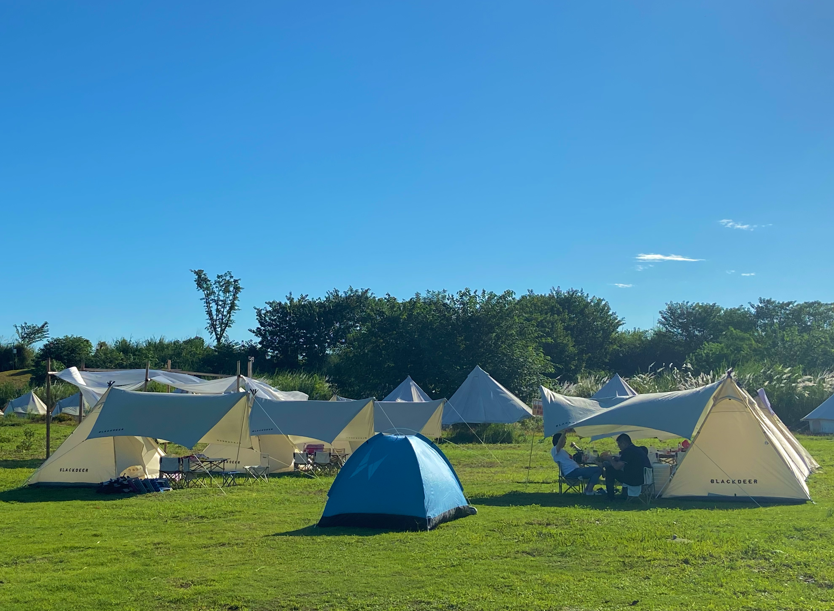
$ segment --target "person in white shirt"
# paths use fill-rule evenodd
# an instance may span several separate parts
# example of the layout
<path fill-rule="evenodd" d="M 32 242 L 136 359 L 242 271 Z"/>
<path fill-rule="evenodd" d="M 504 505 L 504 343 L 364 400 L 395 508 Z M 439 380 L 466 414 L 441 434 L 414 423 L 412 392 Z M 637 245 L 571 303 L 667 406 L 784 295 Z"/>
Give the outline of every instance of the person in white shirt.
<path fill-rule="evenodd" d="M 567 436 L 563 433 L 557 433 L 552 438 L 553 446 L 551 453 L 554 461 L 558 466 L 563 477 L 570 479 L 587 479 L 588 483 L 585 490 L 586 495 L 594 495 L 594 486 L 598 483 L 602 473 L 602 468 L 595 466 L 581 467 L 564 449 Z"/>

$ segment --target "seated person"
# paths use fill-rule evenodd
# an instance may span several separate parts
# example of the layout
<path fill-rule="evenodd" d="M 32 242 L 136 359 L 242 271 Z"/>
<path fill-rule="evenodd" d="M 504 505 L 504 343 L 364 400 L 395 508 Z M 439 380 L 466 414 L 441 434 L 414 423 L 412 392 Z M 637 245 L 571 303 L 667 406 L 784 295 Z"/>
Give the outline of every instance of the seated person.
<path fill-rule="evenodd" d="M 557 433 L 552 438 L 553 446 L 551 453 L 553 459 L 559 467 L 563 477 L 567 479 L 577 479 L 581 478 L 589 480 L 584 491 L 586 495 L 594 495 L 594 487 L 598 482 L 601 476 L 602 472 L 601 468 L 596 466 L 586 467 L 580 467 L 564 449 L 566 438 L 565 433 Z"/>
<path fill-rule="evenodd" d="M 647 467 L 651 468 L 646 449 L 633 444 L 629 435 L 623 433 L 617 437 L 616 441 L 620 451 L 620 459 L 613 458 L 604 463 L 606 489 L 609 500 L 615 500 L 615 482 L 630 486 L 642 486 L 644 480 L 643 469 Z M 627 495 L 625 488 L 622 496 Z"/>

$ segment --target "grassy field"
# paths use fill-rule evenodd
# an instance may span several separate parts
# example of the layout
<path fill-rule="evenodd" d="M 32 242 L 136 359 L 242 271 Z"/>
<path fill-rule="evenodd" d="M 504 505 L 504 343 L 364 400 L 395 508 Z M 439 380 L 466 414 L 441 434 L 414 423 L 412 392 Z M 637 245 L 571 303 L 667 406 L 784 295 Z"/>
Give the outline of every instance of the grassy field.
<path fill-rule="evenodd" d="M 443 609 L 834 609 L 834 438 L 801 438 L 825 469 L 809 481 L 816 504 L 785 506 L 659 502 L 650 509 L 576 495 L 557 495 L 548 443 L 535 444 L 529 485 L 526 481 L 529 446 L 443 446 L 479 515 L 449 523 L 432 532 L 408 533 L 313 528 L 324 506 L 332 477 L 275 476 L 270 483 L 221 490 L 208 488 L 140 496 L 100 496 L 89 490 L 18 489 L 36 466 L 43 446 L 43 425 L 0 426 L 0 609 L 204 609 L 208 610 Z M 69 424 L 53 428 L 56 445 L 73 429 Z M 36 432 L 31 449 L 21 445 L 27 428 Z"/>

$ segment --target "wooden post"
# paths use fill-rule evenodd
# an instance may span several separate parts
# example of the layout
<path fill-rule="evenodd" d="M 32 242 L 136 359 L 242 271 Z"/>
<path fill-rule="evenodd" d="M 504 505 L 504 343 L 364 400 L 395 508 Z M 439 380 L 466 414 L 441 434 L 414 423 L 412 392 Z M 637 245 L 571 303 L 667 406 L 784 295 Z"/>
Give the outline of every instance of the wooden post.
<path fill-rule="evenodd" d="M 248 359 L 248 373 L 247 377 L 252 378 L 253 376 L 253 369 L 254 357 L 250 356 Z"/>
<path fill-rule="evenodd" d="M 51 401 L 51 358 L 47 356 L 46 366 L 47 370 L 46 379 L 46 405 L 47 409 L 46 420 L 46 458 L 50 458 L 51 434 L 51 416 L 52 412 Z"/>

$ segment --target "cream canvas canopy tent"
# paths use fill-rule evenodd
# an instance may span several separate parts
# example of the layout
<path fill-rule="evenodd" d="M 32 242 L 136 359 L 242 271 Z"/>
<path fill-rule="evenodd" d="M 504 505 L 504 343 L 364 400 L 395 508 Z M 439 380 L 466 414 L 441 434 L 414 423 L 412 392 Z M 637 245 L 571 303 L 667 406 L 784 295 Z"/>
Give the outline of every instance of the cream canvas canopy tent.
<path fill-rule="evenodd" d="M 401 401 L 390 401 L 374 402 L 374 432 L 389 434 L 402 434 L 411 435 L 419 433 L 426 437 L 436 439 L 442 436 L 442 418 L 445 399 L 436 400 L 411 402 Z"/>
<path fill-rule="evenodd" d="M 157 477 L 159 470 L 159 458 L 164 455 L 158 447 L 156 439 L 165 439 L 191 448 L 198 443 L 217 443 L 234 444 L 246 449 L 251 449 L 248 431 L 248 393 L 232 393 L 224 395 L 202 395 L 136 392 L 111 387 L 104 394 L 90 414 L 48 460 L 33 474 L 28 483 L 32 485 L 92 485 L 120 475 L 129 467 L 136 467 L 148 477 Z"/>
<path fill-rule="evenodd" d="M 577 397 L 567 397 L 556 393 L 544 387 L 540 387 L 546 432 L 550 430 L 556 432 L 565 428 L 570 428 L 577 422 L 620 403 L 626 398 L 637 396 L 638 393 L 617 374 L 616 374 L 589 399 Z"/>
<path fill-rule="evenodd" d="M 8 402 L 3 415 L 7 417 L 13 416 L 24 417 L 32 415 L 45 415 L 47 411 L 46 405 L 40 400 L 34 392 L 29 392 L 21 396 Z"/>
<path fill-rule="evenodd" d="M 444 410 L 442 424 L 447 425 L 458 423 L 512 423 L 532 416 L 532 411 L 526 404 L 496 381 L 484 370 L 477 366 L 449 400 Z"/>
<path fill-rule="evenodd" d="M 393 402 L 397 401 L 404 402 L 426 402 L 432 400 L 413 380 L 409 375 L 405 380 L 383 399 L 384 402 Z"/>
<path fill-rule="evenodd" d="M 809 422 L 810 433 L 834 433 L 834 394 L 801 420 Z"/>
<path fill-rule="evenodd" d="M 244 390 L 254 390 L 263 396 L 277 400 L 307 400 L 307 394 L 297 391 L 281 391 L 260 380 L 245 376 L 234 376 L 205 380 L 193 375 L 165 370 L 143 369 L 100 371 L 79 371 L 75 366 L 56 373 L 57 378 L 77 386 L 89 404 L 94 405 L 102 394 L 111 386 L 127 390 L 137 390 L 143 387 L 147 381 L 152 381 L 194 394 L 222 394 Z"/>
<path fill-rule="evenodd" d="M 374 434 L 374 402 L 372 398 L 353 401 L 336 402 L 332 401 L 277 401 L 256 395 L 252 405 L 249 424 L 249 432 L 252 437 L 258 437 L 262 444 L 273 436 L 286 436 L 295 447 L 310 442 L 323 442 L 333 448 L 343 448 L 351 452 Z"/>
<path fill-rule="evenodd" d="M 804 501 L 810 499 L 805 480 L 807 473 L 802 467 L 803 461 L 786 438 L 762 412 L 753 399 L 729 376 L 720 381 L 701 388 L 676 392 L 645 394 L 623 399 L 618 404 L 605 408 L 573 424 L 572 428 L 582 437 L 601 438 L 627 433 L 634 439 L 650 437 L 665 439 L 680 437 L 692 440 L 692 444 L 680 461 L 670 480 L 660 494 L 665 498 L 708 498 L 718 500 L 733 500 Z M 567 427 L 550 418 L 545 405 L 545 435 L 551 435 Z M 556 395 L 550 398 L 555 405 L 575 399 Z"/>

